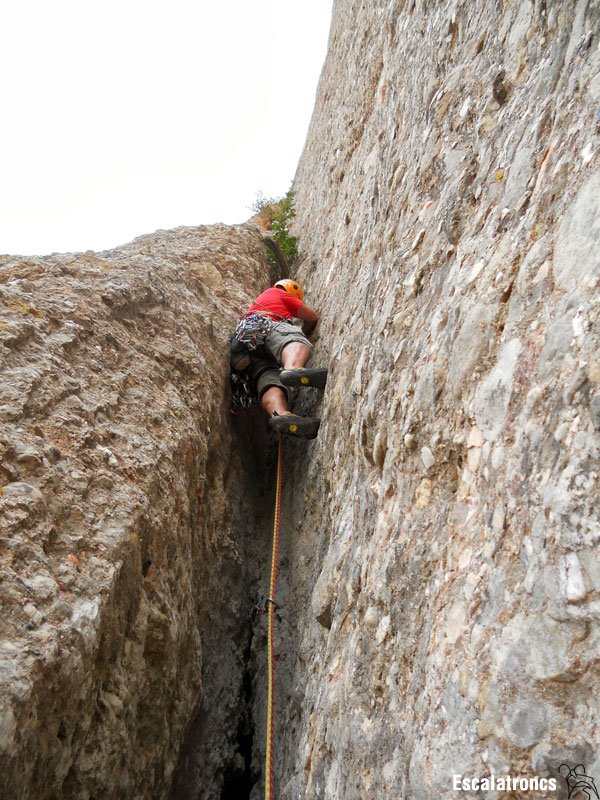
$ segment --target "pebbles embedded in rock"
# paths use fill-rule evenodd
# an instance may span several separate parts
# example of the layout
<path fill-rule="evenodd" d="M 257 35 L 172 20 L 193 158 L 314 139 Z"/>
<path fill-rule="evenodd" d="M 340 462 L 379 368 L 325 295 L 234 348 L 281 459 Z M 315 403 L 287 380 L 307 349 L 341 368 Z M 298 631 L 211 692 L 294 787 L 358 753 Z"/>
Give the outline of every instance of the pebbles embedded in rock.
<path fill-rule="evenodd" d="M 417 441 L 415 436 L 411 434 L 406 434 L 403 439 L 405 447 L 410 451 L 413 451 L 416 447 Z"/>
<path fill-rule="evenodd" d="M 374 629 L 378 627 L 380 620 L 381 616 L 376 607 L 370 605 L 364 615 L 364 622 L 367 627 Z"/>
<path fill-rule="evenodd" d="M 430 469 L 435 463 L 435 458 L 430 448 L 426 446 L 421 448 L 421 458 L 425 469 Z"/>
<path fill-rule="evenodd" d="M 33 469 L 40 467 L 42 464 L 42 459 L 38 451 L 31 447 L 24 447 L 18 454 L 16 458 L 17 463 L 18 463 Z"/>
<path fill-rule="evenodd" d="M 476 473 L 478 471 L 481 459 L 481 448 L 477 447 L 473 447 L 468 450 L 467 457 L 467 464 L 472 474 Z"/>
<path fill-rule="evenodd" d="M 422 509 L 428 506 L 431 500 L 433 484 L 430 479 L 424 478 L 416 489 L 414 506 L 418 509 Z"/>
<path fill-rule="evenodd" d="M 2 486 L 2 494 L 10 498 L 14 498 L 18 501 L 22 499 L 25 502 L 31 501 L 34 502 L 44 502 L 44 498 L 42 492 L 36 487 L 30 484 L 23 482 L 14 482 Z"/>
<path fill-rule="evenodd" d="M 467 284 L 472 284 L 479 276 L 483 269 L 484 265 L 484 261 L 480 260 L 474 265 L 469 273 L 467 280 Z"/>
<path fill-rule="evenodd" d="M 390 628 L 391 624 L 391 620 L 389 615 L 385 615 L 387 616 L 382 617 L 377 627 L 376 636 L 376 641 L 379 646 L 384 642 L 388 635 Z"/>
<path fill-rule="evenodd" d="M 448 614 L 446 629 L 446 639 L 452 644 L 456 642 L 465 629 L 466 623 L 466 608 L 463 602 L 456 602 L 451 608 Z"/>
<path fill-rule="evenodd" d="M 48 576 L 39 575 L 25 579 L 24 583 L 31 591 L 32 596 L 38 600 L 43 601 L 51 599 L 58 594 L 58 587 L 55 580 Z"/>
<path fill-rule="evenodd" d="M 471 430 L 467 442 L 467 448 L 476 447 L 481 447 L 483 443 L 483 435 L 481 431 L 478 427 L 474 426 Z"/>
<path fill-rule="evenodd" d="M 564 591 L 568 603 L 579 603 L 585 598 L 588 592 L 583 575 L 580 563 L 576 553 L 569 553 L 564 560 Z"/>

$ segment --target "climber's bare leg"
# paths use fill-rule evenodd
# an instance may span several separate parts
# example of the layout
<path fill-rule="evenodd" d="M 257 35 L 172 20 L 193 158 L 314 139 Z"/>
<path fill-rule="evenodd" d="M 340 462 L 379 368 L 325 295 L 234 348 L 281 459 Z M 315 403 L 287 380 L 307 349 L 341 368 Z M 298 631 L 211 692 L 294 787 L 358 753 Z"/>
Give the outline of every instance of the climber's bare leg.
<path fill-rule="evenodd" d="M 262 395 L 261 402 L 262 407 L 270 417 L 275 413 L 281 416 L 286 415 L 290 413 L 287 402 L 287 396 L 284 390 L 277 386 L 269 386 Z"/>
<path fill-rule="evenodd" d="M 304 367 L 311 355 L 311 349 L 300 342 L 291 342 L 283 348 L 281 355 L 282 365 L 284 369 L 290 370 Z"/>
<path fill-rule="evenodd" d="M 287 394 L 282 388 L 275 386 L 270 386 L 264 392 L 261 399 L 261 406 L 270 417 L 275 413 L 281 416 L 290 414 L 287 402 Z M 284 369 L 294 369 L 304 367 L 311 354 L 311 349 L 300 342 L 290 342 L 283 349 L 281 355 L 282 365 Z"/>

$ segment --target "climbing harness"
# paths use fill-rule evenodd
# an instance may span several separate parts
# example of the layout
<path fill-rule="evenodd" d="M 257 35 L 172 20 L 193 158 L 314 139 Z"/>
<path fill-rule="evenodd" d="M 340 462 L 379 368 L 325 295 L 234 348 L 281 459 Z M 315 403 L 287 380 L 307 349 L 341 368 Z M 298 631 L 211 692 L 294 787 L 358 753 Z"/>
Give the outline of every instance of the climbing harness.
<path fill-rule="evenodd" d="M 276 321 L 264 315 L 255 313 L 244 316 L 238 323 L 234 332 L 230 339 L 230 365 L 232 374 L 243 373 L 251 363 L 251 357 L 253 352 L 264 346 L 268 333 L 277 325 Z"/>
<path fill-rule="evenodd" d="M 276 604 L 275 599 L 281 511 L 281 499 L 283 476 L 283 434 L 278 436 L 278 454 L 273 536 L 270 585 L 269 586 L 269 595 L 265 602 L 268 616 L 268 686 L 266 740 L 265 777 L 265 800 L 274 800 L 273 742 L 274 738 L 274 629 Z"/>
<path fill-rule="evenodd" d="M 258 397 L 255 383 L 245 370 L 250 365 L 252 353 L 264 347 L 267 336 L 284 318 L 274 314 L 278 319 L 259 313 L 246 314 L 239 322 L 230 340 L 230 364 L 231 368 L 230 379 L 232 405 L 231 410 L 233 414 L 246 410 L 258 402 Z"/>

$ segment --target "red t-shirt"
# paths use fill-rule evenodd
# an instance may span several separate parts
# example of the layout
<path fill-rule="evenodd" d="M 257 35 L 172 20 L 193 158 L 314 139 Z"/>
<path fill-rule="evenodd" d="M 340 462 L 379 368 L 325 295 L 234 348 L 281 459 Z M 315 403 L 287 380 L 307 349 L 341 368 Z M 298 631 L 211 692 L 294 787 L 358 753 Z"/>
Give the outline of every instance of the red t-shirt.
<path fill-rule="evenodd" d="M 297 316 L 297 313 L 302 304 L 301 300 L 285 291 L 278 288 L 269 288 L 261 294 L 259 296 L 250 307 L 247 313 L 257 312 L 270 312 L 277 316 L 287 319 L 291 319 Z"/>

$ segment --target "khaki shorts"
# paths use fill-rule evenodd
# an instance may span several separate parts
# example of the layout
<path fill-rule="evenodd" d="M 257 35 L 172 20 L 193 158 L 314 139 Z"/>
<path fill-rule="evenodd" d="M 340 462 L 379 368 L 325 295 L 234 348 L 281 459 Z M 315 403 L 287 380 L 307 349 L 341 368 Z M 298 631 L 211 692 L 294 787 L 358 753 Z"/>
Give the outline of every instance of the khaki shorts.
<path fill-rule="evenodd" d="M 281 356 L 283 350 L 286 345 L 292 342 L 299 342 L 307 346 L 312 350 L 313 346 L 303 333 L 301 328 L 286 321 L 278 322 L 266 337 L 265 346 L 268 355 L 272 356 L 281 367 L 282 363 Z"/>
<path fill-rule="evenodd" d="M 299 327 L 287 322 L 279 322 L 267 335 L 264 348 L 264 356 L 252 355 L 252 362 L 248 371 L 251 377 L 256 381 L 259 399 L 269 386 L 276 386 L 282 388 L 287 393 L 287 389 L 280 381 L 281 354 L 285 346 L 292 342 L 300 342 L 312 350 L 313 346 Z"/>

